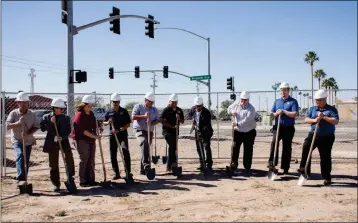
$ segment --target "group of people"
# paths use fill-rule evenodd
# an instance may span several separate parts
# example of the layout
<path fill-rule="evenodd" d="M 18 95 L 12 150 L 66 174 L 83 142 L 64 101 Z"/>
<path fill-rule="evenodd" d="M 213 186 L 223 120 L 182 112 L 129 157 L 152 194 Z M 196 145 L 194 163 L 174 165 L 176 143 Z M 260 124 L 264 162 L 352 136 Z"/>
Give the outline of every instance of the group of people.
<path fill-rule="evenodd" d="M 140 174 L 146 175 L 151 168 L 150 155 L 150 145 L 153 138 L 154 125 L 162 123 L 162 133 L 168 145 L 169 157 L 166 168 L 169 173 L 177 166 L 177 145 L 179 125 L 184 123 L 184 112 L 178 105 L 178 95 L 174 94 L 170 95 L 168 105 L 160 115 L 158 109 L 154 106 L 155 96 L 151 91 L 144 96 L 144 103 L 134 105 L 131 116 L 125 108 L 120 106 L 121 98 L 119 94 L 115 93 L 111 95 L 112 107 L 106 112 L 104 123 L 98 123 L 91 109 L 95 101 L 93 95 L 84 95 L 71 124 L 71 118 L 63 113 L 66 105 L 62 99 L 54 99 L 51 104 L 52 112 L 38 120 L 34 112 L 28 109 L 30 99 L 27 93 L 21 92 L 16 96 L 16 101 L 19 108 L 11 111 L 7 119 L 7 129 L 13 130 L 11 135 L 13 146 L 16 152 L 16 162 L 17 174 L 16 179 L 19 183 L 26 181 L 24 172 L 23 145 L 26 149 L 27 169 L 30 158 L 32 146 L 37 143 L 33 135 L 38 129 L 46 133 L 43 151 L 49 155 L 50 178 L 56 192 L 60 190 L 59 160 L 59 143 L 61 143 L 64 154 L 70 180 L 74 182 L 75 168 L 73 156 L 69 141 L 70 135 L 75 142 L 80 159 L 79 166 L 79 182 L 82 187 L 99 185 L 95 178 L 95 172 L 96 140 L 100 139 L 103 126 L 109 126 L 110 156 L 113 172 L 113 181 L 121 178 L 117 160 L 118 148 L 122 149 L 127 174 L 131 174 L 131 160 L 128 139 L 128 128 L 133 121 L 133 131 L 139 143 L 141 152 Z M 321 160 L 321 173 L 324 180 L 324 185 L 329 185 L 331 181 L 331 153 L 333 144 L 335 140 L 335 127 L 339 120 L 338 112 L 335 107 L 327 104 L 327 92 L 321 88 L 313 95 L 317 105 L 310 107 L 306 114 L 305 123 L 311 124 L 311 130 L 303 143 L 301 163 L 297 171 L 303 174 L 314 132 L 317 127 L 317 136 L 313 147 L 318 147 Z M 278 150 L 274 157 L 276 134 L 280 134 L 277 139 L 282 140 L 282 149 L 281 168 L 284 174 L 289 173 L 292 150 L 292 142 L 295 132 L 295 119 L 298 115 L 299 111 L 298 101 L 290 96 L 290 86 L 284 81 L 280 86 L 281 97 L 274 102 L 271 112 L 275 120 L 268 168 L 272 168 L 278 164 Z M 227 111 L 232 117 L 234 131 L 232 153 L 230 165 L 233 170 L 238 170 L 238 160 L 241 144 L 243 144 L 243 166 L 247 174 L 251 173 L 253 150 L 256 134 L 256 112 L 254 106 L 249 102 L 250 94 L 244 90 L 240 95 L 240 99 L 228 107 Z M 200 96 L 194 98 L 194 105 L 189 112 L 189 117 L 197 133 L 196 145 L 200 162 L 199 170 L 207 169 L 212 171 L 213 162 L 211 147 L 211 140 L 213 133 L 211 112 L 204 106 L 203 100 Z M 278 120 L 281 124 L 277 133 Z"/>

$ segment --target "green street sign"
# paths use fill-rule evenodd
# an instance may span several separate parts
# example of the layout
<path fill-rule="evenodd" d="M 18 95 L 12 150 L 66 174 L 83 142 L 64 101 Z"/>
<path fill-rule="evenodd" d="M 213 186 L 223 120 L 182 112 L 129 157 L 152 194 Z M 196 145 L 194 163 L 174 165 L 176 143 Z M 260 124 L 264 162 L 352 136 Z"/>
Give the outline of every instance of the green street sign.
<path fill-rule="evenodd" d="M 194 76 L 190 77 L 191 82 L 192 81 L 201 80 L 207 80 L 211 79 L 211 75 L 202 75 L 200 76 Z"/>

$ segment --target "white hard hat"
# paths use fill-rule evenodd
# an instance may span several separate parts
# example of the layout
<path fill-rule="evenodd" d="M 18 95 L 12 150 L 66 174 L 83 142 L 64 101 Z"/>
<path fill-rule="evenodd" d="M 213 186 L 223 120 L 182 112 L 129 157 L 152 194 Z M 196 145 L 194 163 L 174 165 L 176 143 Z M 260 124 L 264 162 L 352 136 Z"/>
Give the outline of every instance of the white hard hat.
<path fill-rule="evenodd" d="M 196 97 L 195 97 L 194 101 L 194 105 L 202 105 L 203 103 L 203 98 L 198 96 Z"/>
<path fill-rule="evenodd" d="M 51 105 L 53 107 L 62 108 L 66 108 L 66 106 L 64 100 L 63 100 L 59 98 L 55 98 L 57 99 L 53 99 Z"/>
<path fill-rule="evenodd" d="M 169 97 L 169 101 L 178 101 L 178 95 L 176 94 L 171 94 Z"/>
<path fill-rule="evenodd" d="M 281 89 L 286 88 L 290 88 L 289 84 L 286 82 L 282 82 L 279 87 Z"/>
<path fill-rule="evenodd" d="M 117 93 L 113 93 L 111 96 L 111 101 L 121 101 L 121 98 L 119 94 Z"/>
<path fill-rule="evenodd" d="M 327 98 L 328 96 L 327 91 L 325 89 L 321 89 L 317 91 L 316 90 L 314 97 L 316 99 L 320 99 Z"/>
<path fill-rule="evenodd" d="M 243 99 L 249 99 L 250 97 L 250 96 L 249 92 L 243 91 L 242 93 L 241 91 L 240 98 Z"/>
<path fill-rule="evenodd" d="M 28 94 L 24 92 L 21 92 L 17 94 L 15 102 L 16 101 L 30 101 L 29 96 Z"/>
<path fill-rule="evenodd" d="M 82 103 L 93 104 L 94 104 L 95 101 L 93 96 L 91 95 L 85 95 L 82 99 Z"/>
<path fill-rule="evenodd" d="M 153 102 L 155 101 L 155 96 L 153 92 L 147 92 L 145 95 L 145 99 L 146 99 Z"/>

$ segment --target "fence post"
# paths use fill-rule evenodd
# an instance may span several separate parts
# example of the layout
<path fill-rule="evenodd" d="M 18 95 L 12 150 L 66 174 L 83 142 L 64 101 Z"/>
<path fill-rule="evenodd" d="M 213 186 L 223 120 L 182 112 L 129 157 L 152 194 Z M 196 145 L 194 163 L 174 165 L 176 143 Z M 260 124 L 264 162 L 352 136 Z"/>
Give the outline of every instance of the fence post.
<path fill-rule="evenodd" d="M 220 157 L 219 149 L 220 151 L 219 144 L 220 146 L 219 139 L 219 135 L 220 137 L 219 132 L 219 93 L 217 93 L 217 135 L 218 151 L 218 160 Z"/>
<path fill-rule="evenodd" d="M 6 122 L 5 115 L 5 109 L 6 111 L 5 104 L 5 92 L 1 92 L 1 123 L 0 138 L 1 136 L 0 145 L 0 150 L 1 148 L 0 156 L 1 164 L 0 169 L 1 167 L 0 173 L 1 171 L 1 177 L 6 176 L 6 142 L 5 133 L 6 135 L 5 126 L 6 125 L 5 122 Z M 4 173 L 3 170 L 3 165 L 4 167 Z"/>

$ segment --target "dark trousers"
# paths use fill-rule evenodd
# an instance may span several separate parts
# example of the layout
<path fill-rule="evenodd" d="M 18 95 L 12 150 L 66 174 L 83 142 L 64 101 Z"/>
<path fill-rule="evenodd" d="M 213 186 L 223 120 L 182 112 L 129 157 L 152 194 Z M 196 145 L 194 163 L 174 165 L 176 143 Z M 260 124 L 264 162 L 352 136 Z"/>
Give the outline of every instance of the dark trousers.
<path fill-rule="evenodd" d="M 238 162 L 241 144 L 245 145 L 244 146 L 243 159 L 243 165 L 246 170 L 251 170 L 253 151 L 253 147 L 256 136 L 256 130 L 254 129 L 248 132 L 244 133 L 242 132 L 234 131 L 234 136 L 233 153 L 231 158 L 233 163 L 235 163 L 237 167 L 238 166 Z"/>
<path fill-rule="evenodd" d="M 79 179 L 80 183 L 93 183 L 95 180 L 95 158 L 96 146 L 95 142 L 91 143 L 88 142 L 84 140 L 79 140 L 77 143 L 77 148 L 79 155 L 80 160 L 79 167 Z"/>
<path fill-rule="evenodd" d="M 150 132 L 150 138 L 148 141 L 148 133 L 147 131 L 139 130 L 134 130 L 135 134 L 140 145 L 141 151 L 141 163 L 140 168 L 142 173 L 144 170 L 144 166 L 146 165 L 150 165 L 150 147 L 148 142 L 149 140 L 151 144 L 152 143 L 153 137 L 153 132 Z"/>
<path fill-rule="evenodd" d="M 168 150 L 169 150 L 168 155 L 169 155 L 167 163 L 167 170 L 171 169 L 171 166 L 172 164 L 177 162 L 176 151 L 177 150 L 176 145 L 176 134 L 175 132 L 173 133 L 166 133 L 165 132 L 164 137 L 169 147 Z"/>
<path fill-rule="evenodd" d="M 130 174 L 131 171 L 131 160 L 130 155 L 128 142 L 128 138 L 124 139 L 121 139 L 119 136 L 118 139 L 120 148 L 118 148 L 118 146 L 114 135 L 111 135 L 110 138 L 110 157 L 113 170 L 115 175 L 119 175 L 119 169 L 117 157 L 118 149 L 119 149 L 122 148 L 124 159 L 126 166 L 127 169 Z"/>
<path fill-rule="evenodd" d="M 294 126 L 280 126 L 278 141 L 278 145 L 281 139 L 282 141 L 282 154 L 281 165 L 281 169 L 288 171 L 290 167 L 290 163 L 292 154 L 292 140 L 294 136 L 295 130 Z M 273 162 L 273 158 L 275 147 L 275 143 L 277 131 L 277 125 L 275 125 L 273 129 L 273 139 L 272 139 L 270 155 L 269 162 Z M 275 158 L 275 167 L 278 163 L 279 155 L 279 144 L 278 146 Z"/>
<path fill-rule="evenodd" d="M 203 150 L 203 154 L 206 159 L 205 160 L 207 167 L 211 168 L 213 164 L 211 146 L 211 137 L 204 136 L 202 137 L 198 137 L 198 139 L 196 141 L 197 152 L 198 152 L 200 162 L 200 166 L 202 166 L 202 162 L 203 158 L 200 149 L 200 145 Z"/>
<path fill-rule="evenodd" d="M 321 170 L 322 178 L 326 180 L 331 180 L 331 174 L 332 166 L 331 153 L 333 145 L 335 140 L 335 136 L 333 135 L 331 136 L 326 136 L 316 137 L 313 147 L 313 151 L 317 146 L 320 156 L 320 166 Z M 305 168 L 306 162 L 308 157 L 311 144 L 312 143 L 313 135 L 312 133 L 309 133 L 308 137 L 305 139 L 302 150 L 302 156 L 300 164 L 300 168 Z M 309 161 L 307 171 L 308 175 L 310 175 L 311 171 L 311 160 Z"/>
<path fill-rule="evenodd" d="M 58 146 L 54 146 L 56 147 L 52 149 L 48 152 L 49 157 L 50 177 L 51 181 L 54 186 L 60 186 L 60 178 L 59 165 L 59 161 L 60 151 Z M 75 168 L 73 155 L 71 149 L 69 149 L 69 151 L 64 152 L 65 160 L 68 170 L 67 170 L 71 181 L 72 179 L 73 181 L 73 177 L 75 174 Z M 62 157 L 61 155 L 61 159 L 62 161 Z"/>

